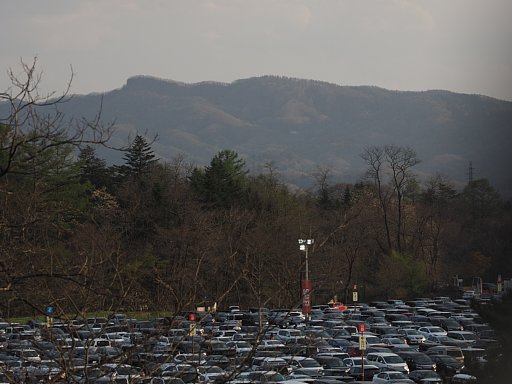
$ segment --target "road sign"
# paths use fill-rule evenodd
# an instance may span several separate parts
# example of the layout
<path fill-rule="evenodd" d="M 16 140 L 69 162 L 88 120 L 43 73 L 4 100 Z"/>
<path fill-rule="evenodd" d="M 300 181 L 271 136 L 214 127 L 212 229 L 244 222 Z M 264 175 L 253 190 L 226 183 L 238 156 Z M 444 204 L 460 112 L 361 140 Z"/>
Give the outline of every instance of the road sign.
<path fill-rule="evenodd" d="M 310 280 L 302 280 L 302 312 L 308 316 L 311 311 L 311 305 L 310 296 L 311 288 L 311 284 Z"/>
<path fill-rule="evenodd" d="M 53 316 L 55 313 L 55 307 L 51 306 L 47 306 L 45 309 L 45 312 L 46 316 Z"/>
<path fill-rule="evenodd" d="M 189 336 L 195 336 L 197 333 L 196 324 L 194 323 L 190 323 L 189 326 Z"/>
<path fill-rule="evenodd" d="M 358 293 L 359 292 L 355 291 L 353 293 L 353 302 L 358 302 Z"/>
<path fill-rule="evenodd" d="M 366 332 L 366 324 L 364 323 L 360 323 L 358 326 L 358 330 L 361 334 L 362 333 Z"/>
<path fill-rule="evenodd" d="M 367 349 L 366 336 L 360 336 L 359 339 L 359 347 L 360 351 L 365 351 Z"/>

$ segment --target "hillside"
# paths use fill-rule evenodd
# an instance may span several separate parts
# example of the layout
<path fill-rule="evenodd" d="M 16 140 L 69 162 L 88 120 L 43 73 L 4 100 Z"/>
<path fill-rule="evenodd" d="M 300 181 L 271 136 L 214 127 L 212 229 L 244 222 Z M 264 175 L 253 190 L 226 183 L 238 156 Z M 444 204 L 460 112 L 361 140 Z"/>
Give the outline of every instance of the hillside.
<path fill-rule="evenodd" d="M 210 82 L 187 84 L 143 76 L 129 78 L 122 88 L 99 95 L 76 96 L 63 106 L 66 112 L 74 115 L 91 116 L 96 112 L 103 96 L 103 119 L 115 119 L 118 127 L 115 143 L 126 142 L 129 133 L 145 133 L 149 136 L 158 135 L 158 140 L 153 146 L 160 159 L 167 160 L 181 153 L 189 160 L 200 165 L 207 164 L 218 150 L 233 149 L 245 158 L 251 171 L 261 172 L 265 163 L 272 162 L 282 179 L 290 183 L 308 187 L 314 183 L 313 175 L 318 168 L 331 169 L 332 181 L 354 181 L 361 177 L 365 167 L 359 156 L 365 146 L 392 144 L 413 147 L 423 162 L 415 169 L 421 177 L 438 172 L 462 185 L 467 181 L 469 162 L 473 164 L 475 178 L 487 178 L 506 196 L 512 196 L 512 178 L 508 165 L 512 163 L 512 152 L 508 149 L 512 139 L 512 103 L 478 95 L 457 94 L 445 91 L 399 92 L 373 87 L 340 86 L 316 81 L 275 77 L 264 77 L 244 79 L 228 84 Z"/>

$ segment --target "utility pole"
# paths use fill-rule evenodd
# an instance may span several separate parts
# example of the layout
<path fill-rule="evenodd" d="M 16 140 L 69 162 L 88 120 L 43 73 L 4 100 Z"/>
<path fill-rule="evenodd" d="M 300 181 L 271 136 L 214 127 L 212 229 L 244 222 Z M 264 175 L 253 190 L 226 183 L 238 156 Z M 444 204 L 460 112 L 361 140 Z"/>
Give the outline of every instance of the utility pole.
<path fill-rule="evenodd" d="M 472 164 L 471 160 L 469 163 L 468 176 L 468 185 L 472 184 L 473 180 L 473 173 L 474 169 L 472 165 Z"/>
<path fill-rule="evenodd" d="M 306 322 L 309 322 L 311 307 L 310 295 L 311 291 L 311 283 L 309 277 L 308 251 L 310 245 L 314 244 L 314 239 L 299 239 L 298 241 L 300 250 L 305 252 L 305 277 L 301 284 L 302 290 L 302 310 L 305 316 Z"/>

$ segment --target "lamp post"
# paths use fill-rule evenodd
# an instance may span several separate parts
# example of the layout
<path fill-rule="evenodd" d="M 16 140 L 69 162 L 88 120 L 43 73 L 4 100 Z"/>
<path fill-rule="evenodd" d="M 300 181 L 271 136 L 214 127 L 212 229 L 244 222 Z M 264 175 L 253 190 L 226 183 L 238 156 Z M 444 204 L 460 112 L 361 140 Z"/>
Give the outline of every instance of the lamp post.
<path fill-rule="evenodd" d="M 300 250 L 305 252 L 305 276 L 303 281 L 302 279 L 302 310 L 305 315 L 306 321 L 309 321 L 309 319 L 311 308 L 310 294 L 311 290 L 311 283 L 309 277 L 308 251 L 309 246 L 314 243 L 314 239 L 299 239 L 298 241 Z"/>

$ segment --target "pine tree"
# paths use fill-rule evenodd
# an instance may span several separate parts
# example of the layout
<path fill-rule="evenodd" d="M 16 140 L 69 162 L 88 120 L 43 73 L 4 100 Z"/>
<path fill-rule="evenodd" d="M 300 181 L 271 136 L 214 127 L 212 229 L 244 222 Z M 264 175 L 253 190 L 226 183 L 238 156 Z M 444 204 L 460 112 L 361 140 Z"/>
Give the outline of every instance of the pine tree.
<path fill-rule="evenodd" d="M 122 176 L 128 177 L 132 176 L 137 177 L 147 173 L 158 160 L 155 155 L 151 147 L 144 137 L 137 135 L 124 157 L 125 163 L 120 169 L 119 172 Z"/>
<path fill-rule="evenodd" d="M 78 166 L 79 164 L 81 174 L 80 179 L 82 183 L 88 182 L 97 188 L 107 186 L 109 183 L 109 177 L 108 170 L 106 166 L 106 161 L 97 157 L 94 148 L 88 145 L 80 151 L 78 158 Z"/>
<path fill-rule="evenodd" d="M 239 158 L 237 152 L 230 150 L 223 150 L 216 155 L 212 160 L 209 166 L 204 170 L 195 169 L 191 177 L 191 185 L 204 201 L 215 207 L 222 208 L 226 208 L 231 206 L 242 198 L 246 189 L 247 179 L 247 173 L 244 160 Z"/>

